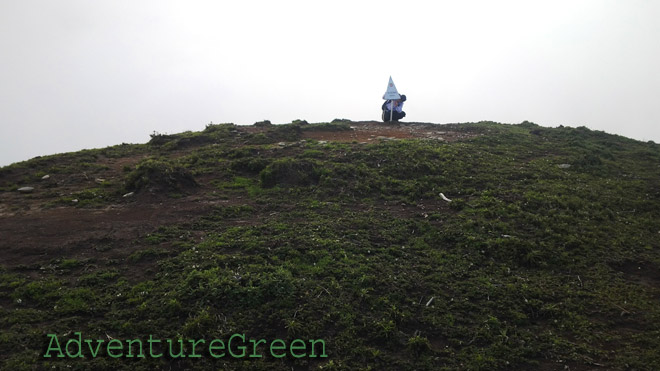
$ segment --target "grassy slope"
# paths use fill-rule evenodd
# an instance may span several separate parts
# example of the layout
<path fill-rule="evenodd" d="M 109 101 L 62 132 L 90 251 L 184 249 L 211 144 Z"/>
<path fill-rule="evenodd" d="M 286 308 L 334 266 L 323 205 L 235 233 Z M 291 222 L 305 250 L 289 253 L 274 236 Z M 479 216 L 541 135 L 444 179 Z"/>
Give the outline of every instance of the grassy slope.
<path fill-rule="evenodd" d="M 204 132 L 154 136 L 150 145 L 124 146 L 32 160 L 0 170 L 0 174 L 44 174 L 57 170 L 74 173 L 107 157 L 149 156 L 138 166 L 124 169 L 124 180 L 97 190 L 103 194 L 81 208 L 114 203 L 129 189 L 144 193 L 154 186 L 179 199 L 189 194 L 231 202 L 201 217 L 162 227 L 135 243 L 135 253 L 116 264 L 68 259 L 53 262 L 54 270 L 0 265 L 0 369 L 18 369 L 31 367 L 141 369 L 171 365 L 176 368 L 285 369 L 297 368 L 348 369 L 562 369 L 566 364 L 571 368 L 660 369 L 660 224 L 660 146 L 579 128 L 542 128 L 532 124 L 510 125 L 478 123 L 442 127 L 485 135 L 454 143 L 423 140 L 388 141 L 374 144 L 299 142 L 301 127 L 289 124 L 256 135 L 238 131 L 231 125 L 209 126 Z M 325 339 L 329 355 L 327 359 L 258 359 L 114 360 L 108 357 L 79 360 L 43 360 L 47 334 L 80 330 L 89 338 L 145 339 L 150 334 L 164 338 L 224 338 L 236 332 L 260 339 Z M 144 259 L 153 260 L 152 275 L 136 281 L 125 268 Z M 0 182 L 3 191 L 15 190 L 17 184 Z M 204 187 L 188 187 L 191 176 Z M 442 193 L 454 201 L 447 204 L 438 194 Z M 65 198 L 45 207 L 66 204 Z M 344 129 L 340 123 L 323 129 Z"/>

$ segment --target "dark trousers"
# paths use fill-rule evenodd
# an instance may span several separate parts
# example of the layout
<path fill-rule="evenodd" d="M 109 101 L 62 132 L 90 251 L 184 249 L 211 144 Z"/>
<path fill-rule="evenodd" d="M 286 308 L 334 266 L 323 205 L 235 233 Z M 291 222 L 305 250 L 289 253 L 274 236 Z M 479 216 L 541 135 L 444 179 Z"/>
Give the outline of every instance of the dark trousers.
<path fill-rule="evenodd" d="M 405 117 L 406 115 L 404 111 L 400 112 L 394 111 L 392 117 L 392 121 L 397 121 Z M 383 122 L 389 122 L 391 113 L 389 110 L 383 110 L 382 117 Z"/>

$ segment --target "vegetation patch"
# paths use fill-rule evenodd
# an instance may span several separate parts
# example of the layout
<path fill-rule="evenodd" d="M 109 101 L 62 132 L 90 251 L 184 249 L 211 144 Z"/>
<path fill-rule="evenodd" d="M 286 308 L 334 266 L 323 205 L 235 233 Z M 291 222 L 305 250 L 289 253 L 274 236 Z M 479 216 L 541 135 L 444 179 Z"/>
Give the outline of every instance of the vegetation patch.
<path fill-rule="evenodd" d="M 235 136 L 237 132 L 235 125 L 231 124 L 211 124 L 207 125 L 203 131 L 199 132 L 192 132 L 190 131 L 178 134 L 163 134 L 155 132 L 151 134 L 151 139 L 148 144 L 155 147 L 168 151 L 177 150 L 217 143 L 221 143 Z"/>
<path fill-rule="evenodd" d="M 259 173 L 259 176 L 262 186 L 268 188 L 276 186 L 308 186 L 318 183 L 321 176 L 321 172 L 319 167 L 315 162 L 308 160 L 302 160 L 286 158 L 286 159 L 277 160 L 271 163 Z"/>
<path fill-rule="evenodd" d="M 172 162 L 152 159 L 148 159 L 137 164 L 134 170 L 130 172 L 126 175 L 125 188 L 130 191 L 139 191 L 147 189 L 152 192 L 184 192 L 192 190 L 198 185 L 195 179 L 189 170 Z"/>
<path fill-rule="evenodd" d="M 312 132 L 317 131 L 328 131 L 332 132 L 341 131 L 349 131 L 353 130 L 350 126 L 350 121 L 342 120 L 335 120 L 330 123 L 326 123 L 310 124 L 302 128 L 302 130 Z"/>

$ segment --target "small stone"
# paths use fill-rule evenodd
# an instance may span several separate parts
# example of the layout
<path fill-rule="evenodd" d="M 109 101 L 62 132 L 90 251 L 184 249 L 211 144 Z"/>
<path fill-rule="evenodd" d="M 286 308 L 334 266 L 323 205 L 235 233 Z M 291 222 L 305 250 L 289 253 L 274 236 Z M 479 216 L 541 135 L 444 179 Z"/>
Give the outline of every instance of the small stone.
<path fill-rule="evenodd" d="M 48 180 L 50 177 L 50 175 L 45 175 L 40 179 L 43 180 Z"/>
<path fill-rule="evenodd" d="M 17 191 L 23 193 L 29 193 L 33 192 L 34 188 L 32 187 L 22 187 L 17 190 Z"/>
<path fill-rule="evenodd" d="M 77 203 L 80 201 L 78 199 L 74 199 L 73 198 L 72 203 Z"/>
<path fill-rule="evenodd" d="M 132 197 L 134 194 L 134 192 L 130 192 L 125 194 L 121 197 L 127 198 L 128 197 Z"/>
<path fill-rule="evenodd" d="M 280 142 L 278 143 L 277 144 L 277 145 L 282 147 L 286 146 L 286 143 L 284 142 Z"/>
<path fill-rule="evenodd" d="M 318 140 L 318 144 L 325 144 L 328 142 L 324 140 L 320 140 L 319 142 Z"/>
<path fill-rule="evenodd" d="M 106 181 L 104 180 L 106 179 L 100 178 L 96 178 L 95 181 L 96 183 L 100 184 Z"/>

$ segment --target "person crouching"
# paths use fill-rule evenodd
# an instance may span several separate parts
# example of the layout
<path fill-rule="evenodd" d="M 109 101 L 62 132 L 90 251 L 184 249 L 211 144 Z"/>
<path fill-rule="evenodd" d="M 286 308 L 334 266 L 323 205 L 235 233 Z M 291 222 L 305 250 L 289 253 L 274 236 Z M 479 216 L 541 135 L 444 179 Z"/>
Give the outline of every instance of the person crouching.
<path fill-rule="evenodd" d="M 403 104 L 406 100 L 406 96 L 401 94 L 400 99 L 394 100 L 387 100 L 383 103 L 382 108 L 382 118 L 383 122 L 395 121 L 395 122 L 405 117 L 406 113 L 402 110 Z"/>

